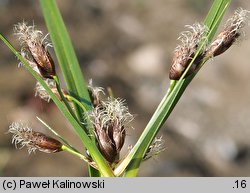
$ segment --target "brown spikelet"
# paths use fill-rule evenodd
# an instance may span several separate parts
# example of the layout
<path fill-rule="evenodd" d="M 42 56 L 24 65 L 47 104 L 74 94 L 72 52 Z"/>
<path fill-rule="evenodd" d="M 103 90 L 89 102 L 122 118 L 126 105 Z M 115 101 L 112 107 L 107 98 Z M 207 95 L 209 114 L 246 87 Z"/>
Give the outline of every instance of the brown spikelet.
<path fill-rule="evenodd" d="M 48 102 L 50 102 L 51 97 L 50 96 L 42 85 L 38 82 L 37 81 L 35 88 L 35 96 L 39 96 L 42 99 Z M 57 97 L 60 100 L 62 100 L 60 95 L 56 87 L 56 82 L 54 80 L 50 79 L 46 79 L 45 82 L 51 90 Z M 66 99 L 69 94 L 67 91 L 61 88 L 61 92 Z"/>
<path fill-rule="evenodd" d="M 32 140 L 34 144 L 38 149 L 40 151 L 47 153 L 53 153 L 57 152 L 62 151 L 61 146 L 63 145 L 59 141 L 53 138 L 47 136 L 42 133 L 38 132 L 33 132 L 33 135 Z"/>
<path fill-rule="evenodd" d="M 197 23 L 192 26 L 187 26 L 192 30 L 183 32 L 179 38 L 181 40 L 182 44 L 178 46 L 175 50 L 171 66 L 169 72 L 169 78 L 172 80 L 178 80 L 181 76 L 192 60 L 198 48 L 202 42 L 206 40 L 205 36 L 207 32 L 207 30 L 206 26 Z M 194 71 L 197 67 L 197 66 L 202 60 L 204 56 L 203 52 L 198 55 L 198 56 L 193 63 L 188 72 L 187 75 L 189 75 L 194 72 Z"/>
<path fill-rule="evenodd" d="M 16 147 L 23 148 L 25 145 L 27 148 L 29 153 L 35 152 L 37 150 L 47 153 L 53 153 L 57 152 L 62 151 L 62 143 L 57 140 L 53 138 L 49 137 L 42 133 L 34 131 L 31 128 L 24 124 L 19 122 L 14 122 L 10 125 L 9 130 L 9 132 L 13 134 L 12 139 L 12 143 L 14 143 Z"/>
<path fill-rule="evenodd" d="M 93 107 L 97 107 L 100 103 L 100 93 L 104 94 L 103 88 L 101 87 L 94 87 L 92 81 L 92 80 L 89 81 L 88 90 L 89 94 Z"/>
<path fill-rule="evenodd" d="M 33 63 L 35 63 L 36 64 L 41 76 L 45 78 L 49 78 L 51 79 L 56 75 L 54 62 L 50 54 L 47 49 L 47 47 L 52 46 L 44 40 L 46 40 L 46 38 L 41 36 L 44 34 L 40 31 L 36 30 L 34 24 L 33 26 L 29 26 L 24 22 L 15 25 L 14 30 L 15 34 L 18 38 L 22 47 L 21 52 L 22 56 L 26 58 L 30 65 L 31 64 L 32 64 L 32 68 L 34 67 Z"/>
<path fill-rule="evenodd" d="M 241 9 L 237 9 L 234 14 L 233 17 L 228 20 L 226 26 L 225 26 L 223 31 L 218 34 L 218 35 L 208 48 L 206 53 L 206 57 L 212 57 L 217 56 L 223 53 L 227 50 L 232 46 L 234 42 L 236 42 L 241 35 L 245 33 L 242 30 L 242 29 L 248 22 L 248 17 L 249 11 L 248 11 Z"/>

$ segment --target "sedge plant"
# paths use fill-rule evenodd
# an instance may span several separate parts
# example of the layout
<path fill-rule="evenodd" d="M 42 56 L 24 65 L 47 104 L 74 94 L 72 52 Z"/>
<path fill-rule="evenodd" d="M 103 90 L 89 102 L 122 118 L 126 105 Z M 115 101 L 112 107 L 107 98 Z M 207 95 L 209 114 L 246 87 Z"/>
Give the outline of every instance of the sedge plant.
<path fill-rule="evenodd" d="M 31 153 L 37 150 L 47 153 L 67 152 L 82 159 L 88 164 L 90 176 L 118 177 L 118 176 L 133 177 L 137 175 L 142 162 L 160 153 L 164 149 L 161 145 L 162 138 L 156 137 L 161 127 L 167 119 L 187 87 L 202 67 L 208 60 L 224 53 L 243 33 L 242 28 L 246 26 L 249 12 L 242 9 L 237 9 L 234 14 L 227 22 L 223 30 L 216 35 L 217 30 L 223 16 L 231 1 L 229 0 L 214 0 L 214 1 L 204 21 L 187 26 L 188 31 L 182 32 L 179 39 L 181 43 L 176 47 L 169 73 L 170 83 L 169 88 L 142 133 L 135 145 L 129 151 L 126 156 L 122 158 L 119 154 L 123 146 L 126 136 L 126 130 L 130 127 L 130 123 L 133 119 L 123 99 L 115 98 L 110 91 L 106 100 L 100 97 L 104 92 L 103 88 L 94 86 L 86 83 L 66 28 L 55 0 L 40 0 L 40 5 L 49 33 L 52 43 L 48 42 L 46 38 L 41 31 L 37 30 L 34 25 L 29 26 L 26 22 L 17 23 L 14 28 L 14 32 L 20 42 L 21 48 L 21 52 L 17 51 L 7 39 L 0 33 L 0 38 L 16 56 L 20 61 L 20 65 L 26 68 L 31 75 L 37 80 L 36 89 L 36 95 L 47 101 L 52 100 L 66 119 L 71 125 L 81 141 L 86 151 L 82 152 L 73 147 L 66 139 L 56 132 L 46 123 L 38 117 L 39 121 L 54 134 L 55 137 L 48 136 L 38 131 L 32 130 L 29 126 L 24 123 L 15 122 L 10 125 L 9 132 L 13 134 L 12 141 L 16 146 L 21 148 L 25 146 L 28 148 L 28 152 Z M 67 89 L 62 89 L 61 82 L 55 69 L 55 65 L 59 65 L 61 71 L 65 82 Z M 48 47 L 53 47 L 55 51 L 58 63 L 56 64 L 50 54 Z"/>

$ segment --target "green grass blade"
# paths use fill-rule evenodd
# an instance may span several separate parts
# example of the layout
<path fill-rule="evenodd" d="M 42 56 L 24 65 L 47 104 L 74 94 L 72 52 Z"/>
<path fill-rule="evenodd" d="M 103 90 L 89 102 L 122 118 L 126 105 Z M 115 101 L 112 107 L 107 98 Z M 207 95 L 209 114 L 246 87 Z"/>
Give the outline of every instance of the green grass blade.
<path fill-rule="evenodd" d="M 177 83 L 170 94 L 165 96 L 152 117 L 142 134 L 138 141 L 130 153 L 120 165 L 115 169 L 115 174 L 120 173 L 127 165 L 125 176 L 131 177 L 137 175 L 139 167 L 143 157 L 145 154 L 149 146 L 152 142 L 159 130 L 162 125 L 166 120 L 182 95 L 186 88 L 192 80 L 196 74 L 195 72 L 194 74 L 184 79 L 185 73 L 182 77 Z M 208 39 L 210 42 L 215 33 L 223 15 L 226 9 L 230 2 L 230 0 L 224 1 L 219 0 L 215 0 L 205 20 L 205 24 L 209 27 L 210 31 L 208 35 Z M 192 64 L 192 61 L 189 66 L 189 68 Z M 196 55 L 198 55 L 199 49 Z M 188 71 L 188 68 L 185 70 Z M 193 60 L 194 61 L 195 57 Z"/>
<path fill-rule="evenodd" d="M 45 20 L 47 26 L 50 33 L 51 40 L 52 40 L 56 55 L 65 80 L 68 88 L 72 95 L 86 105 L 87 104 L 86 108 L 89 109 L 91 108 L 89 95 L 88 93 L 86 84 L 74 50 L 66 28 L 61 15 L 55 1 L 53 0 L 40 0 L 41 7 Z"/>
<path fill-rule="evenodd" d="M 53 0 L 40 0 L 40 4 L 50 35 L 57 57 L 60 66 L 65 80 L 69 91 L 72 96 L 76 98 L 84 104 L 87 110 L 89 110 L 92 108 L 86 84 L 74 50 L 71 42 L 66 28 L 59 10 L 55 1 Z M 83 111 L 74 102 L 74 108 L 76 111 L 77 116 L 80 121 L 84 122 Z M 90 174 L 92 176 L 91 171 L 96 169 L 89 168 Z M 89 134 L 93 131 L 85 129 Z M 97 171 L 93 171 L 94 175 L 98 172 Z M 91 137 L 95 135 L 90 134 Z M 94 138 L 91 139 L 95 142 Z"/>
<path fill-rule="evenodd" d="M 209 38 L 208 36 L 208 41 L 209 41 L 213 40 L 211 39 L 215 34 L 217 30 L 219 24 L 222 18 L 221 16 L 220 18 L 219 16 L 228 5 L 230 4 L 231 0 L 221 0 L 217 1 L 214 1 L 212 6 L 207 16 L 204 21 L 204 24 L 210 29 L 215 29 L 211 32 L 211 36 Z M 219 21 L 218 19 L 219 18 Z"/>
<path fill-rule="evenodd" d="M 39 75 L 31 68 L 27 62 L 16 50 L 8 41 L 2 34 L 0 34 L 0 38 L 16 56 L 22 63 L 24 66 L 34 77 L 44 88 L 50 96 L 53 101 L 67 120 L 68 120 L 75 130 L 75 131 L 80 138 L 84 145 L 89 151 L 89 152 L 96 163 L 97 164 L 100 171 L 103 175 L 104 176 L 113 176 L 113 173 L 109 166 L 101 154 L 96 146 L 93 142 L 88 136 L 87 134 L 73 117 L 69 112 L 65 106 L 63 104 L 51 90 L 49 87 Z"/>

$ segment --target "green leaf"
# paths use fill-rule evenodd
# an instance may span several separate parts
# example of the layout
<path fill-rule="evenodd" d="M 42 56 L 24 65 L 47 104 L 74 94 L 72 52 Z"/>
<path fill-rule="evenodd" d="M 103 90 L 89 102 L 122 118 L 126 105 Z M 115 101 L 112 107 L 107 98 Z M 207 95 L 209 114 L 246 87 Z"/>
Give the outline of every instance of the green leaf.
<path fill-rule="evenodd" d="M 91 104 L 85 81 L 74 50 L 66 28 L 61 15 L 55 1 L 53 0 L 40 0 L 40 3 L 45 20 L 47 26 L 50 33 L 50 35 L 57 58 L 65 80 L 70 94 L 79 100 L 85 105 L 87 109 L 91 109 Z M 78 113 L 80 118 L 82 111 L 78 109 L 81 113 Z"/>
<path fill-rule="evenodd" d="M 59 10 L 55 1 L 53 0 L 40 0 L 40 3 L 42 10 L 50 35 L 60 67 L 67 85 L 67 87 L 73 97 L 76 98 L 84 104 L 87 110 L 90 110 L 92 107 L 89 96 L 86 84 L 83 77 L 76 55 L 71 42 L 66 28 Z M 78 118 L 81 122 L 85 122 L 83 115 L 83 112 L 73 100 L 74 108 Z M 90 126 L 89 131 L 85 129 L 86 132 L 90 133 L 90 136 L 94 136 Z M 94 137 L 92 137 L 92 140 L 95 141 Z M 91 171 L 93 169 L 88 169 Z M 97 171 L 92 171 L 95 173 Z"/>
<path fill-rule="evenodd" d="M 139 167 L 144 156 L 149 146 L 152 142 L 158 132 L 170 114 L 184 92 L 186 88 L 195 76 L 197 72 L 191 75 L 184 79 L 185 75 L 202 48 L 205 44 L 205 41 L 202 46 L 198 50 L 195 56 L 185 71 L 180 79 L 173 88 L 173 89 L 170 93 L 165 95 L 148 124 L 144 130 L 141 136 L 129 154 L 123 161 L 115 170 L 115 175 L 120 174 L 126 168 L 125 172 L 125 176 L 129 177 L 136 176 L 138 172 Z M 208 41 L 211 41 L 214 35 L 226 9 L 230 2 L 230 0 L 225 0 L 223 1 L 219 0 L 215 0 L 205 20 L 205 24 L 209 27 Z"/>
<path fill-rule="evenodd" d="M 105 160 L 94 143 L 88 136 L 88 135 L 82 128 L 79 124 L 77 120 L 75 120 L 73 116 L 72 116 L 64 105 L 57 97 L 52 91 L 42 78 L 31 68 L 27 62 L 16 50 L 8 41 L 2 34 L 0 34 L 0 38 L 9 48 L 16 56 L 22 63 L 24 66 L 34 77 L 44 88 L 50 96 L 53 101 L 59 109 L 64 116 L 70 123 L 75 130 L 75 131 L 80 138 L 84 145 L 89 151 L 93 159 L 96 163 L 99 169 L 103 176 L 114 176 L 112 171 L 108 164 L 107 164 Z"/>
<path fill-rule="evenodd" d="M 231 0 L 220 0 L 218 1 L 214 1 L 214 2 L 206 18 L 205 19 L 204 24 L 210 29 L 214 28 L 213 29 L 215 30 L 211 31 L 211 35 L 212 36 L 208 37 L 208 41 L 211 41 L 213 36 L 214 36 L 216 32 L 220 22 L 222 18 L 222 17 L 219 16 L 222 14 L 224 14 L 225 8 L 230 4 Z"/>

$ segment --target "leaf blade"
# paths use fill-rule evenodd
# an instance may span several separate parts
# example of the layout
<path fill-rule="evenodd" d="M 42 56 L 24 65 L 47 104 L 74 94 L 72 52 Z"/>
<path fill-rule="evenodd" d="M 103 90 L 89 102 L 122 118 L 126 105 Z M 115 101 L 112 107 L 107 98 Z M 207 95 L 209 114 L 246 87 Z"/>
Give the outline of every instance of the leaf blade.
<path fill-rule="evenodd" d="M 48 28 L 58 61 L 68 88 L 72 95 L 79 100 L 85 105 L 87 109 L 91 109 L 91 104 L 86 84 L 77 58 L 71 41 L 59 10 L 54 0 L 40 0 L 41 7 L 45 20 L 46 24 Z"/>
<path fill-rule="evenodd" d="M 66 28 L 59 10 L 54 0 L 40 0 L 40 4 L 48 29 L 50 33 L 51 37 L 55 50 L 58 60 L 60 66 L 69 91 L 72 96 L 80 101 L 85 106 L 87 110 L 90 110 L 92 107 L 86 84 L 74 50 L 71 42 Z M 84 112 L 79 108 L 75 102 L 73 102 L 76 113 L 78 118 L 81 122 L 85 122 L 84 117 L 82 116 Z M 90 133 L 90 136 L 95 136 L 91 133 L 94 132 L 89 128 L 83 128 L 86 132 Z M 90 174 L 95 172 L 94 177 L 97 171 L 93 171 L 92 172 L 93 168 L 89 168 Z M 94 137 L 92 137 L 92 140 L 95 141 Z"/>

